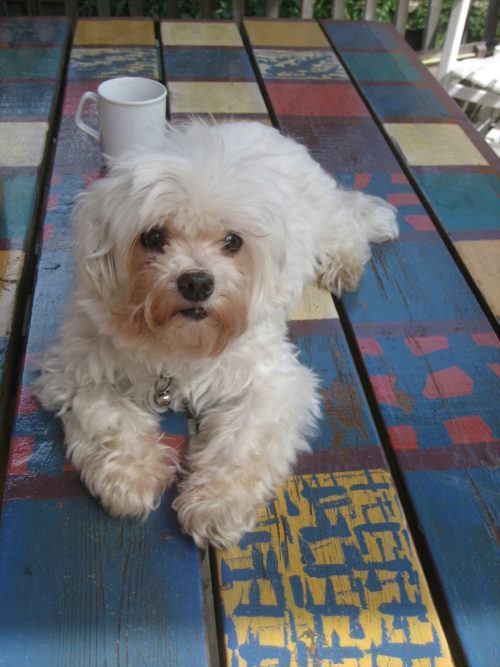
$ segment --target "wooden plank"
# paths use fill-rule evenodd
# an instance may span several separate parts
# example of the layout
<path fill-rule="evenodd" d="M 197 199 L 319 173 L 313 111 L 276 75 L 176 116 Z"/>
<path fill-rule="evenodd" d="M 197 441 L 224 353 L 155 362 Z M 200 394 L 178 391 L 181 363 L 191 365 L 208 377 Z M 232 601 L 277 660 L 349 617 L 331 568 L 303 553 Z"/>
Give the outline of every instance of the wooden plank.
<path fill-rule="evenodd" d="M 396 46 L 393 31 L 389 26 L 378 28 L 369 25 L 354 31 L 346 25 L 346 32 L 340 37 L 340 26 L 325 23 L 325 28 L 361 88 L 363 94 L 407 168 L 413 181 L 429 203 L 435 216 L 453 244 L 494 317 L 499 319 L 498 286 L 500 278 L 500 258 L 498 242 L 500 238 L 500 160 L 479 136 L 463 113 L 422 66 L 410 48 L 403 41 Z M 365 49 L 367 31 L 371 33 L 370 52 Z M 384 64 L 383 71 L 374 64 L 378 61 Z M 369 61 L 373 62 L 372 69 L 376 76 L 370 72 Z M 378 42 L 374 43 L 375 29 Z M 418 86 L 413 86 L 412 82 L 419 81 Z"/>
<path fill-rule="evenodd" d="M 121 46 L 154 46 L 155 42 L 154 24 L 149 18 L 141 19 L 137 18 L 129 19 L 113 19 L 114 31 L 110 32 L 109 27 L 111 25 L 108 21 L 101 19 L 90 19 L 80 20 L 77 25 L 74 40 L 74 46 L 98 46 L 111 47 L 116 45 Z"/>
<path fill-rule="evenodd" d="M 161 507 L 144 522 L 111 519 L 85 489 L 71 465 L 66 463 L 60 419 L 42 410 L 29 389 L 34 377 L 32 363 L 54 339 L 69 294 L 73 269 L 71 213 L 75 194 L 101 174 L 101 160 L 97 144 L 74 126 L 74 112 L 83 90 L 94 89 L 102 78 L 129 74 L 131 54 L 141 61 L 140 73 L 158 78 L 158 55 L 151 37 L 152 22 L 81 21 L 76 30 L 43 229 L 43 243 L 25 366 L 9 461 L 0 536 L 0 640 L 3 662 L 14 665 L 46 665 L 51 667 L 87 664 L 105 665 L 178 665 L 188 667 L 208 665 L 199 554 L 192 541 L 182 536 L 171 508 L 172 492 L 165 494 Z M 169 415 L 162 426 L 170 443 L 181 449 L 187 440 L 186 417 Z"/>
<path fill-rule="evenodd" d="M 1 196 L 0 219 L 0 421 L 3 426 L 0 435 L 0 451 L 2 455 L 7 445 L 15 389 L 13 385 L 20 363 L 22 327 L 27 302 L 28 272 L 33 256 L 33 246 L 38 222 L 37 215 L 41 197 L 41 181 L 46 167 L 59 89 L 59 82 L 69 38 L 69 27 L 67 19 L 50 19 L 8 18 L 0 20 L 0 178 Z"/>
<path fill-rule="evenodd" d="M 255 530 L 232 551 L 216 553 L 227 640 L 227 665 L 265 664 L 293 666 L 347 664 L 371 664 L 421 664 L 450 665 L 449 657 L 443 654 L 443 638 L 427 614 L 432 605 L 428 589 L 419 569 L 389 475 L 385 470 L 301 475 L 290 478 L 272 503 L 259 516 Z"/>
<path fill-rule="evenodd" d="M 227 665 L 276 665 L 339 664 L 353 660 L 361 662 L 378 653 L 381 659 L 433 660 L 435 665 L 451 665 L 449 651 L 427 589 L 388 470 L 387 464 L 330 294 L 309 285 L 297 307 L 289 315 L 290 334 L 299 347 L 302 362 L 315 368 L 321 377 L 324 411 L 311 454 L 302 457 L 296 473 L 259 517 L 255 530 L 245 535 L 236 548 L 215 553 L 216 568 Z M 231 46 L 219 46 L 222 30 L 219 24 L 218 45 L 211 43 L 208 29 L 205 43 L 179 45 L 177 30 L 184 31 L 183 23 L 162 24 L 164 61 L 171 98 L 171 113 L 174 123 L 199 107 L 179 107 L 176 84 L 191 82 L 193 86 L 219 80 L 223 60 L 240 63 L 224 81 L 227 111 L 233 106 L 234 77 L 247 84 L 254 84 L 253 72 L 240 66 L 244 48 L 233 43 L 234 27 L 226 26 Z M 286 23 L 286 34 L 270 35 L 265 22 L 251 23 L 265 45 L 263 57 L 267 74 L 284 72 L 285 65 L 277 57 L 279 43 L 293 36 L 299 42 L 301 59 L 297 71 L 335 72 L 345 78 L 316 24 L 295 22 Z M 208 100 L 206 109 L 221 115 L 219 101 Z M 231 116 L 235 120 L 248 115 L 243 113 Z M 206 23 L 194 26 L 206 31 Z M 263 113 L 258 120 L 270 122 Z M 410 590 L 402 582 L 411 581 Z"/>
<path fill-rule="evenodd" d="M 267 120 L 267 110 L 255 79 L 250 61 L 243 47 L 237 27 L 233 22 L 209 21 L 202 22 L 182 21 L 161 23 L 161 36 L 163 47 L 163 53 L 169 96 L 169 108 L 172 121 L 177 122 L 194 115 L 200 117 L 229 118 Z"/>
<path fill-rule="evenodd" d="M 499 376 L 500 343 L 495 333 L 388 145 L 379 144 L 380 132 L 372 119 L 356 114 L 348 120 L 298 117 L 296 108 L 288 108 L 278 118 L 281 127 L 307 143 L 324 166 L 345 183 L 385 197 L 398 207 L 401 236 L 399 243 L 376 249 L 359 291 L 342 299 L 365 365 L 369 387 L 377 401 L 397 463 L 402 472 L 442 584 L 454 626 L 458 633 L 470 665 L 498 664 L 500 657 L 492 628 L 498 624 L 500 592 L 500 556 L 496 525 L 499 503 L 497 482 L 500 454 Z M 398 123 L 412 117 L 414 122 L 434 123 L 446 118 L 445 128 L 457 126 L 468 135 L 467 153 L 476 161 L 489 160 L 490 152 L 477 137 L 467 131 L 464 118 L 443 92 L 430 85 L 426 74 L 390 25 L 324 22 L 324 27 L 347 67 L 382 122 Z M 496 177 L 485 165 L 451 168 L 432 165 L 412 172 L 439 219 L 446 201 L 450 225 L 463 229 L 463 238 L 485 240 L 498 223 Z M 272 102 L 282 89 L 272 81 L 265 85 Z M 460 568 L 452 567 L 446 557 L 455 559 L 460 539 Z M 437 143 L 436 155 L 447 150 L 446 144 Z M 432 198 L 427 180 L 432 183 L 437 196 Z M 448 180 L 455 180 L 456 189 L 448 190 Z M 452 493 L 454 483 L 461 493 Z"/>

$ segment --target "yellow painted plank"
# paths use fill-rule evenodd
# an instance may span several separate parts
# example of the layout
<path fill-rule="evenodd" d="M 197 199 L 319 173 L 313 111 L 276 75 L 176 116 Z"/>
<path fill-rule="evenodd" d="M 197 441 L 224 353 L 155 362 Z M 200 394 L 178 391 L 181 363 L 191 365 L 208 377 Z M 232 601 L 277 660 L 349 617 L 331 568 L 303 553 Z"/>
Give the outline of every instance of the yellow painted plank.
<path fill-rule="evenodd" d="M 0 166 L 5 167 L 38 167 L 41 163 L 43 156 L 48 128 L 48 122 L 2 122 L 0 125 Z"/>
<path fill-rule="evenodd" d="M 161 23 L 161 37 L 163 45 L 168 46 L 198 46 L 205 47 L 209 46 L 218 47 L 241 47 L 243 46 L 240 34 L 235 24 L 231 22 L 218 22 L 214 23 L 208 22 L 196 22 L 192 21 L 182 22 L 170 22 L 166 21 Z"/>
<path fill-rule="evenodd" d="M 25 253 L 22 251 L 0 251 L 0 336 L 9 336 L 12 323 L 12 316 L 20 277 L 24 261 Z"/>
<path fill-rule="evenodd" d="M 228 114 L 267 114 L 267 110 L 257 84 L 252 82 L 206 82 L 170 82 L 168 86 L 170 97 L 170 109 L 173 114 L 221 113 Z"/>
<path fill-rule="evenodd" d="M 385 123 L 384 126 L 391 137 L 398 145 L 408 163 L 415 166 L 478 165 L 487 165 L 488 163 L 467 136 L 460 126 L 454 124 L 414 123 Z"/>
<path fill-rule="evenodd" d="M 244 26 L 248 34 L 253 47 L 320 47 L 330 48 L 326 38 L 318 24 L 314 22 L 297 22 L 293 20 L 250 20 L 244 20 Z"/>
<path fill-rule="evenodd" d="M 288 316 L 288 321 L 299 320 L 338 319 L 338 315 L 330 292 L 317 286 L 314 283 L 310 283 L 305 286 L 301 299 L 296 306 L 289 311 Z"/>
<path fill-rule="evenodd" d="M 232 550 L 216 552 L 217 566 L 224 619 L 227 664 L 242 667 L 252 664 L 296 667 L 338 665 L 360 666 L 378 665 L 451 667 L 452 660 L 388 472 L 384 470 L 294 476 L 278 491 L 276 499 L 260 512 L 255 529 Z"/>
<path fill-rule="evenodd" d="M 500 318 L 500 240 L 480 240 L 478 241 L 456 241 L 455 245 L 460 255 L 495 315 Z"/>
<path fill-rule="evenodd" d="M 99 45 L 105 46 L 120 45 L 142 45 L 155 46 L 154 23 L 150 20 L 124 19 L 80 19 L 77 24 L 74 40 L 74 46 Z"/>

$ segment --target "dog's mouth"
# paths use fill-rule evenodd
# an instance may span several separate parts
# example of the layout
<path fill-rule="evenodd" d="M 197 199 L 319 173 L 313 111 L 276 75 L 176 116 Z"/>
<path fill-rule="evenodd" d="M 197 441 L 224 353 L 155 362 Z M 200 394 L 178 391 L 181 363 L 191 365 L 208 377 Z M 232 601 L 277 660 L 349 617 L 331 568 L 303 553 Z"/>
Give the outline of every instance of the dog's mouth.
<path fill-rule="evenodd" d="M 205 319 L 208 315 L 207 310 L 201 306 L 195 306 L 197 307 L 188 308 L 180 311 L 180 314 L 188 319 L 199 321 Z"/>

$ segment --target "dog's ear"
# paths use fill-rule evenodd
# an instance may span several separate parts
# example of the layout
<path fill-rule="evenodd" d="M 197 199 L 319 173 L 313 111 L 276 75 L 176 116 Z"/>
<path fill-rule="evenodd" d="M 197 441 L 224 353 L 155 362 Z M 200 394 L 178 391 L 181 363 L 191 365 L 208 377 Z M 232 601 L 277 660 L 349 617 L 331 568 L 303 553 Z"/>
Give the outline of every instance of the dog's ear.
<path fill-rule="evenodd" d="M 110 235 L 110 217 L 109 202 L 106 203 L 106 186 L 100 182 L 96 182 L 91 188 L 80 196 L 76 205 L 74 213 L 74 218 L 76 242 L 76 258 L 80 276 L 91 291 L 98 294 L 104 301 L 108 301 L 117 294 L 118 282 L 114 248 Z"/>

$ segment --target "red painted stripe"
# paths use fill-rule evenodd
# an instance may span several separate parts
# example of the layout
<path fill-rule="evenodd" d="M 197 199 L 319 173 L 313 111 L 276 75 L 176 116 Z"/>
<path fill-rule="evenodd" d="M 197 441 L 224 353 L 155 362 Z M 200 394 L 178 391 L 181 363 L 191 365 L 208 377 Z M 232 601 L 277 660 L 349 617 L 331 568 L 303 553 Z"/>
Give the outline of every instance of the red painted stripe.
<path fill-rule="evenodd" d="M 417 435 L 414 429 L 411 425 L 398 425 L 394 426 L 388 427 L 388 431 L 391 443 L 394 448 L 398 450 L 418 450 Z"/>
<path fill-rule="evenodd" d="M 394 206 L 411 206 L 420 205 L 420 201 L 416 194 L 407 192 L 399 193 L 389 194 L 387 198 L 390 204 Z"/>
<path fill-rule="evenodd" d="M 397 455 L 400 467 L 406 472 L 417 471 L 442 471 L 466 468 L 479 468 L 497 466 L 500 459 L 500 442 L 486 442 L 467 445 L 462 445 L 458 447 L 453 446 L 449 447 L 445 446 L 428 449 L 399 449 Z"/>
<path fill-rule="evenodd" d="M 425 215 L 408 215 L 404 217 L 405 221 L 413 227 L 417 231 L 435 231 L 435 228 L 429 216 Z"/>
<path fill-rule="evenodd" d="M 24 437 L 13 437 L 11 443 L 11 453 L 7 473 L 8 476 L 13 475 L 25 475 L 27 472 L 27 464 L 33 452 L 33 444 L 36 439 L 32 435 Z"/>
<path fill-rule="evenodd" d="M 369 112 L 354 88 L 343 83 L 316 84 L 312 83 L 300 83 L 268 82 L 265 87 L 272 102 L 275 113 L 279 116 L 332 116 L 337 117 L 368 116 Z"/>

